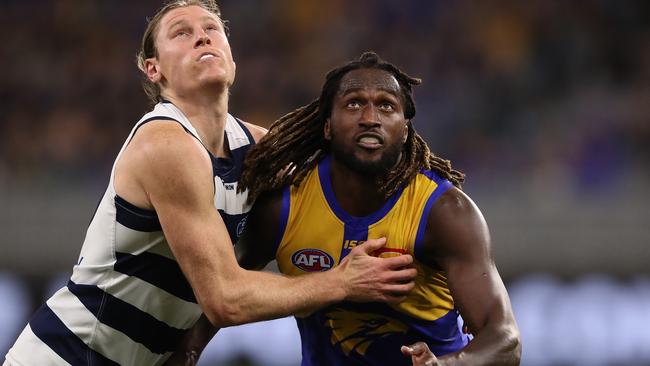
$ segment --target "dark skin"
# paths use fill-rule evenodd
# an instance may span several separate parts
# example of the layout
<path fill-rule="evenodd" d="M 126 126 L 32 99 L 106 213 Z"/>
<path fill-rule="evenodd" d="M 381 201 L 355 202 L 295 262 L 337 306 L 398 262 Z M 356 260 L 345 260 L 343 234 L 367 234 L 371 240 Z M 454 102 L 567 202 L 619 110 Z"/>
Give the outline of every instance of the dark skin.
<path fill-rule="evenodd" d="M 507 292 L 492 258 L 489 230 L 481 212 L 469 197 L 459 189 L 453 187 L 443 194 L 434 204 L 428 217 L 420 262 L 445 273 L 456 306 L 475 338 L 466 346 L 457 352 L 437 358 L 423 342 L 402 347 L 402 352 L 411 359 L 414 366 L 452 365 L 518 365 L 521 357 L 520 337 Z M 376 69 L 361 69 L 351 71 L 342 78 L 339 91 L 335 96 L 330 118 L 326 121 L 324 133 L 333 146 L 331 166 L 331 178 L 335 196 L 341 206 L 352 215 L 363 216 L 375 211 L 385 203 L 385 199 L 378 189 L 375 175 L 370 171 L 361 172 L 348 161 L 337 160 L 337 152 L 359 163 L 372 165 L 383 160 L 390 161 L 390 148 L 405 143 L 408 122 L 404 117 L 403 101 L 397 81 L 390 73 Z M 236 255 L 241 266 L 248 269 L 261 269 L 276 256 L 271 246 L 256 247 L 257 243 L 275 242 L 283 198 L 279 192 L 270 192 L 259 197 L 249 217 L 247 229 L 236 246 Z M 196 350 L 201 350 L 214 333 L 204 331 L 203 337 L 195 337 Z"/>

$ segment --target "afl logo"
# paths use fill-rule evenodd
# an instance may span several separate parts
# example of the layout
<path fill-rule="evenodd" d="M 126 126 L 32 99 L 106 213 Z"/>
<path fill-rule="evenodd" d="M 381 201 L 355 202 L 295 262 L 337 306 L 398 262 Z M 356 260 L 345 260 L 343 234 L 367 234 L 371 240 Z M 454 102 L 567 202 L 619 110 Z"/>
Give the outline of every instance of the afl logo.
<path fill-rule="evenodd" d="M 334 261 L 332 257 L 327 252 L 317 249 L 308 249 L 310 248 L 300 250 L 294 253 L 291 258 L 293 264 L 300 269 L 307 272 L 327 271 L 333 267 Z"/>

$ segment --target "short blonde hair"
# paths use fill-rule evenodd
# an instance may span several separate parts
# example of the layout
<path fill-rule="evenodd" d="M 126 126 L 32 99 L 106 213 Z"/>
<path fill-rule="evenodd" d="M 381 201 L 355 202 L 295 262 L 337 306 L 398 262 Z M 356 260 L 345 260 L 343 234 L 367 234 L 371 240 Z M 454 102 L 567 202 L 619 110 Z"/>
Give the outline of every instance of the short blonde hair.
<path fill-rule="evenodd" d="M 174 9 L 190 6 L 198 6 L 215 15 L 221 22 L 225 30 L 227 26 L 221 17 L 221 12 L 218 6 L 214 0 L 173 0 L 168 2 L 160 8 L 152 18 L 148 20 L 148 24 L 143 36 L 140 49 L 136 56 L 136 63 L 138 67 L 145 75 L 142 81 L 143 88 L 150 101 L 154 104 L 162 101 L 160 85 L 149 80 L 146 75 L 145 61 L 149 58 L 158 56 L 155 39 L 161 21 L 165 14 Z"/>

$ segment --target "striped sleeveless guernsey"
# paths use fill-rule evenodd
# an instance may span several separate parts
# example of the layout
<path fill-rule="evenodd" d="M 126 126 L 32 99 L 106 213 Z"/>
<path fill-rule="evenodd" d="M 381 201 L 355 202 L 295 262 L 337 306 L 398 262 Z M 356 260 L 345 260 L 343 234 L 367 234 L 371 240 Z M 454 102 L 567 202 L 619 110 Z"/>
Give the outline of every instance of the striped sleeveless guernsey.
<path fill-rule="evenodd" d="M 185 331 L 193 325 L 202 313 L 190 286 L 181 271 L 165 239 L 155 212 L 138 208 L 116 195 L 113 183 L 114 163 L 108 187 L 89 226 L 81 252 L 67 286 L 59 290 L 37 311 L 6 356 L 7 360 L 16 365 L 160 365 L 169 357 Z M 225 132 L 232 159 L 216 158 L 211 154 L 215 187 L 214 203 L 227 226 L 231 239 L 235 242 L 241 232 L 250 206 L 246 204 L 247 192 L 237 194 L 237 186 L 243 164 L 244 154 L 255 142 L 246 127 L 228 114 Z M 139 127 L 153 120 L 169 120 L 179 122 L 185 130 L 200 141 L 198 133 L 181 111 L 168 101 L 158 104 L 135 125 L 117 157 L 116 162 Z"/>
<path fill-rule="evenodd" d="M 418 261 L 429 213 L 436 199 L 452 186 L 449 181 L 441 178 L 431 171 L 422 171 L 409 183 L 388 199 L 381 209 L 365 217 L 354 217 L 340 207 L 334 195 L 329 174 L 330 159 L 328 155 L 304 178 L 299 187 L 289 186 L 284 191 L 276 257 L 280 271 L 288 276 L 298 276 L 310 272 L 332 269 L 357 245 L 370 238 L 387 237 L 387 245 L 374 254 L 382 256 L 392 256 L 408 253 L 413 255 L 418 273 L 414 288 L 403 303 L 395 305 L 380 303 L 358 303 L 344 302 L 327 307 L 310 314 L 296 317 L 302 343 L 302 366 L 329 365 L 411 365 L 411 359 L 400 354 L 400 346 L 424 341 L 437 356 L 453 352 L 465 346 L 468 340 L 458 327 L 458 316 L 444 273 Z"/>

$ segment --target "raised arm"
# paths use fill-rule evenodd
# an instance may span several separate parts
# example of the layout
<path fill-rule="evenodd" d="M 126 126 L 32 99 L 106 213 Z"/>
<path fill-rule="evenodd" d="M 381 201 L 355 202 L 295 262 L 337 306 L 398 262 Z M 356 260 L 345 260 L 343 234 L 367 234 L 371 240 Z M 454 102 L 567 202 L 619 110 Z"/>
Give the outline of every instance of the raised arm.
<path fill-rule="evenodd" d="M 460 190 L 453 188 L 441 196 L 431 211 L 424 239 L 423 262 L 443 269 L 447 274 L 448 283 L 456 305 L 474 338 L 467 346 L 458 352 L 436 359 L 422 343 L 402 350 L 407 354 L 411 354 L 415 366 L 446 365 L 519 365 L 521 350 L 519 333 L 506 289 L 497 270 L 491 254 L 489 231 L 486 223 L 478 207 Z"/>

